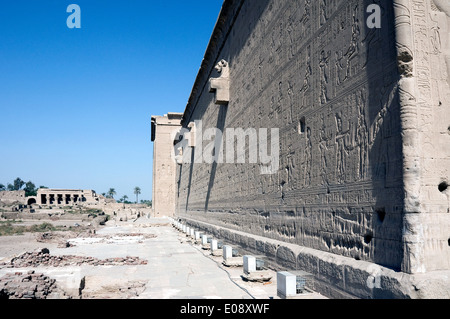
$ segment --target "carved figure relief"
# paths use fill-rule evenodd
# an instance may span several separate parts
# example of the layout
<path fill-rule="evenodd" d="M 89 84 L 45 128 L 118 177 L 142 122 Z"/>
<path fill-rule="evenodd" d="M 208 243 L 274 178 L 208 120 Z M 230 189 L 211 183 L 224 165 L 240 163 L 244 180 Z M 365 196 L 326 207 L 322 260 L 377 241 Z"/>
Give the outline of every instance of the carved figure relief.
<path fill-rule="evenodd" d="M 300 43 L 304 38 L 306 38 L 308 34 L 311 27 L 311 0 L 306 0 L 304 4 L 304 8 L 303 13 L 300 19 L 298 24 L 295 26 L 297 27 L 299 32 L 299 36 L 297 41 Z"/>
<path fill-rule="evenodd" d="M 294 90 L 293 85 L 290 80 L 289 82 L 288 80 L 288 87 L 287 92 L 289 100 L 290 112 L 289 117 L 289 121 L 291 122 L 293 121 L 294 107 Z"/>
<path fill-rule="evenodd" d="M 304 186 L 306 187 L 310 185 L 311 183 L 311 179 L 312 159 L 312 146 L 311 135 L 311 131 L 310 127 L 307 127 L 306 132 L 306 143 L 304 153 Z"/>
<path fill-rule="evenodd" d="M 356 5 L 354 9 L 353 18 L 352 16 L 353 21 L 352 28 L 352 34 L 350 44 L 345 54 L 344 55 L 346 58 L 346 73 L 345 78 L 347 78 L 352 75 L 351 69 L 353 60 L 358 56 L 360 49 L 359 49 L 361 30 L 360 32 L 359 20 L 357 17 L 358 6 Z"/>
<path fill-rule="evenodd" d="M 365 115 L 366 103 L 366 97 L 361 89 L 357 96 L 357 100 L 356 104 L 358 108 L 358 115 L 356 133 L 356 143 L 359 150 L 358 176 L 361 181 L 367 178 L 368 161 L 369 147 L 369 139 L 368 128 Z"/>
<path fill-rule="evenodd" d="M 296 42 L 294 39 L 295 35 L 294 37 L 295 32 L 294 31 L 296 27 L 294 24 L 293 20 L 294 19 L 290 18 L 287 25 L 286 29 L 289 39 L 288 48 L 289 54 L 289 58 L 290 60 L 293 56 L 294 57 L 296 49 Z"/>
<path fill-rule="evenodd" d="M 322 185 L 327 185 L 329 184 L 328 180 L 328 176 L 327 167 L 328 167 L 327 160 L 327 155 L 328 151 L 327 142 L 328 140 L 326 134 L 326 125 L 324 117 L 324 115 L 322 112 L 321 117 L 321 128 L 319 132 L 319 141 L 318 146 L 320 155 L 319 170 L 322 177 Z"/>
<path fill-rule="evenodd" d="M 344 56 L 342 50 L 340 50 L 335 52 L 335 85 L 338 86 L 346 79 L 346 71 L 344 68 L 343 64 L 343 60 Z"/>
<path fill-rule="evenodd" d="M 356 130 L 354 124 L 350 120 L 343 116 L 342 112 L 335 113 L 336 125 L 336 135 L 335 139 L 336 145 L 336 177 L 338 183 L 344 183 L 347 179 L 347 170 L 347 158 L 349 157 L 349 153 L 355 149 L 355 140 Z"/>
<path fill-rule="evenodd" d="M 341 183 L 346 179 L 344 177 L 345 171 L 346 154 L 345 147 L 345 140 L 344 142 L 346 132 L 343 131 L 342 118 L 338 112 L 336 115 L 336 127 L 337 131 L 336 136 L 336 147 L 337 145 L 336 154 L 336 167 L 337 181 Z"/>
<path fill-rule="evenodd" d="M 311 62 L 310 48 L 308 47 L 306 55 L 306 63 L 305 74 L 303 78 L 303 84 L 301 88 L 300 89 L 301 95 L 302 93 L 301 103 L 301 107 L 305 107 L 307 105 L 307 101 L 306 96 L 311 86 L 310 82 L 312 73 Z"/>
<path fill-rule="evenodd" d="M 323 104 L 327 103 L 329 100 L 328 93 L 328 89 L 327 89 L 329 81 L 329 67 L 330 51 L 326 52 L 323 49 L 320 54 L 319 69 L 320 67 L 320 103 Z"/>
<path fill-rule="evenodd" d="M 325 0 L 320 0 L 319 8 L 320 14 L 320 26 L 324 25 L 327 21 L 328 19 L 326 10 L 327 6 L 327 1 Z"/>
<path fill-rule="evenodd" d="M 306 0 L 305 3 L 304 11 L 302 16 L 300 20 L 301 24 L 305 24 L 306 23 L 310 20 L 311 10 L 311 0 Z"/>

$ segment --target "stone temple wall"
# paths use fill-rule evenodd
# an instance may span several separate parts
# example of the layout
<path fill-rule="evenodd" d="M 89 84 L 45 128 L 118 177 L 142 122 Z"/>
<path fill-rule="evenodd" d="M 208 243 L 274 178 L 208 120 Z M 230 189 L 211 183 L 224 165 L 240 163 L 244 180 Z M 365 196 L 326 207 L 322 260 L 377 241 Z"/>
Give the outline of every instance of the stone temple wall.
<path fill-rule="evenodd" d="M 177 215 L 181 217 L 370 263 L 411 274 L 450 269 L 450 194 L 448 189 L 450 165 L 449 29 L 450 23 L 445 3 L 440 6 L 438 0 L 317 0 L 231 0 L 225 1 L 192 91 L 183 119 L 183 129 L 197 121 L 195 147 L 183 150 L 186 161 L 177 168 Z M 207 128 L 218 128 L 223 134 L 223 141 L 213 154 L 229 154 L 227 148 L 237 147 L 237 143 L 226 144 L 228 128 L 254 129 L 258 134 L 257 143 L 248 138 L 246 145 L 246 162 L 208 161 L 212 137 Z M 229 90 L 229 102 L 218 101 L 219 89 L 211 90 L 210 79 L 223 77 L 215 67 L 222 60 L 226 61 Z M 278 145 L 279 158 L 272 171 L 265 169 L 262 160 L 250 161 L 251 154 L 259 154 L 265 147 L 270 155 L 271 145 Z M 374 3 L 381 8 L 381 28 L 369 28 L 367 7 Z M 269 141 L 265 144 L 260 142 L 261 129 L 268 128 Z M 278 136 L 269 134 L 278 128 Z"/>

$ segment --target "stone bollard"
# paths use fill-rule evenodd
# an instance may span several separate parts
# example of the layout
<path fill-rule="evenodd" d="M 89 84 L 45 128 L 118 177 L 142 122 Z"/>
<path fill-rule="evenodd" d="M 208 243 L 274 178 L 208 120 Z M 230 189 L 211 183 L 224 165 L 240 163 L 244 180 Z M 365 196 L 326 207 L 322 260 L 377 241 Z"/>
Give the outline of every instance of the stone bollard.
<path fill-rule="evenodd" d="M 258 259 L 254 256 L 246 255 L 243 258 L 243 271 L 244 273 L 242 277 L 248 281 L 257 282 L 266 282 L 272 279 L 272 274 L 268 270 L 264 268 L 264 262 L 262 259 Z"/>
<path fill-rule="evenodd" d="M 248 274 L 254 272 L 256 272 L 256 258 L 252 256 L 246 255 L 244 257 L 243 255 L 243 260 L 244 272 Z"/>
<path fill-rule="evenodd" d="M 225 261 L 232 258 L 232 247 L 227 245 L 224 245 L 223 248 L 223 258 Z"/>
<path fill-rule="evenodd" d="M 223 247 L 223 263 L 225 266 L 232 267 L 238 267 L 243 265 L 243 258 L 238 256 L 236 257 L 233 256 L 236 251 L 230 246 L 226 245 L 224 246 Z"/>
<path fill-rule="evenodd" d="M 203 245 L 207 245 L 207 235 L 202 235 L 201 240 L 201 244 Z"/>
<path fill-rule="evenodd" d="M 211 243 L 210 245 L 211 239 L 206 235 L 202 235 L 202 249 L 205 250 L 210 250 L 211 248 Z"/>
<path fill-rule="evenodd" d="M 213 252 L 217 250 L 218 250 L 218 244 L 217 240 L 213 239 L 212 238 L 211 245 L 211 251 Z"/>
<path fill-rule="evenodd" d="M 219 247 L 219 242 L 217 240 L 213 239 L 211 243 L 211 255 L 216 256 L 223 256 L 223 248 Z"/>
<path fill-rule="evenodd" d="M 277 293 L 280 298 L 285 299 L 290 297 L 294 297 L 297 295 L 296 286 L 296 275 L 293 274 L 288 272 L 277 272 Z"/>

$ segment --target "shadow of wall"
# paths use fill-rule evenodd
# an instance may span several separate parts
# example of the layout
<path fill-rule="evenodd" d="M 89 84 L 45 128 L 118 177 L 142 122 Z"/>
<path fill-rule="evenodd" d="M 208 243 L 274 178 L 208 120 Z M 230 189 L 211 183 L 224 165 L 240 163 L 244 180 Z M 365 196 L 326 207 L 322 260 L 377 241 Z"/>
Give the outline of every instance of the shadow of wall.
<path fill-rule="evenodd" d="M 378 264 L 400 270 L 403 254 L 402 246 L 403 210 L 404 193 L 403 182 L 403 162 L 399 96 L 398 95 L 398 84 L 399 78 L 395 42 L 394 15 L 392 1 L 378 1 L 381 11 L 381 29 L 370 29 L 366 23 L 364 28 L 365 37 L 363 41 L 367 48 L 366 53 L 367 63 L 366 67 L 368 91 L 367 106 L 365 116 L 370 129 L 367 141 L 369 145 L 368 160 L 374 200 L 375 200 L 372 216 L 372 231 L 365 235 L 365 242 L 370 244 L 372 261 Z M 375 2 L 365 0 L 365 7 Z"/>

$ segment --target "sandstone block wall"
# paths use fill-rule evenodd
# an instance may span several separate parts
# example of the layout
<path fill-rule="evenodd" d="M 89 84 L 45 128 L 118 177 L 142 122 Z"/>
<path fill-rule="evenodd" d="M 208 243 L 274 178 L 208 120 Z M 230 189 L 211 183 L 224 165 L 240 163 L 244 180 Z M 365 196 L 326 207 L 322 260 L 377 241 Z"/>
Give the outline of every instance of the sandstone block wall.
<path fill-rule="evenodd" d="M 177 212 L 179 216 L 358 260 L 366 261 L 408 273 L 450 269 L 450 195 L 448 190 L 450 162 L 449 15 L 448 7 L 437 0 L 380 0 L 376 1 L 344 0 L 231 0 L 225 2 L 193 88 L 182 123 L 184 129 L 193 121 L 202 121 L 203 129 L 216 128 L 224 132 L 226 128 L 279 128 L 279 169 L 273 174 L 261 174 L 261 164 L 211 163 L 185 163 L 177 167 Z M 215 103 L 215 94 L 209 91 L 208 80 L 220 76 L 214 67 L 222 60 L 228 61 L 229 70 L 229 102 L 225 105 Z M 381 28 L 370 29 L 366 22 L 368 5 L 376 3 L 381 9 Z M 255 151 L 255 145 L 246 144 L 247 155 Z M 192 159 L 198 151 L 198 145 L 193 150 Z"/>
<path fill-rule="evenodd" d="M 27 203 L 26 202 L 25 191 L 21 190 L 19 191 L 0 191 L 0 203 L 6 204 L 7 205 L 12 204 L 17 202 L 23 204 Z"/>

